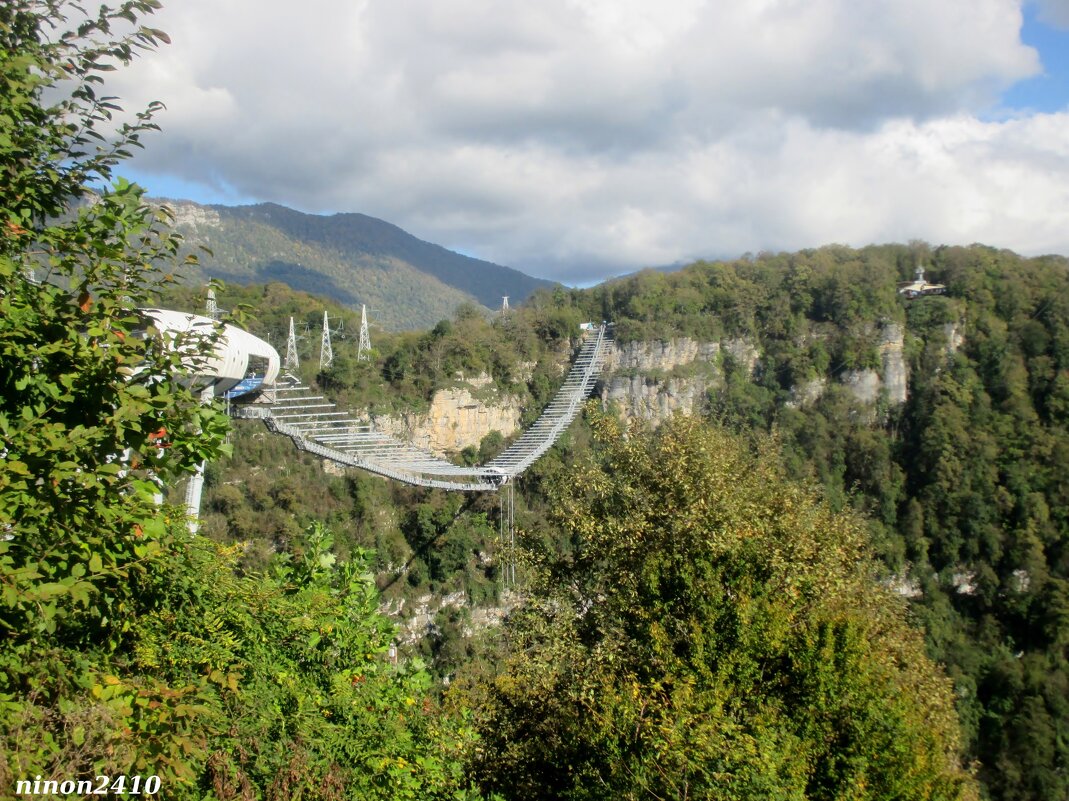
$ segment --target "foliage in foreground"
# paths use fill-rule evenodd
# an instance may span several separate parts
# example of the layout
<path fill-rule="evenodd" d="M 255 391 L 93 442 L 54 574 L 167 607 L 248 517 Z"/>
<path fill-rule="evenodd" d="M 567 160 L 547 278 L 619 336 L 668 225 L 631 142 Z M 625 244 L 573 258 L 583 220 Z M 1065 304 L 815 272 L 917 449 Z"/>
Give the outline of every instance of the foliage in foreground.
<path fill-rule="evenodd" d="M 424 799 L 465 797 L 458 754 L 471 736 L 463 721 L 440 716 L 430 697 L 430 677 L 416 664 L 394 666 L 387 656 L 394 626 L 377 612 L 377 594 L 361 560 L 339 564 L 330 552 L 330 536 L 318 526 L 309 533 L 310 546 L 298 560 L 283 556 L 274 563 L 271 575 L 237 575 L 235 554 L 201 537 L 178 545 L 158 561 L 165 570 L 145 593 L 155 607 L 128 621 L 129 631 L 121 649 L 50 649 L 46 658 L 31 658 L 22 666 L 36 686 L 4 710 L 5 787 L 26 776 L 161 775 L 165 797 L 177 799 Z"/>
<path fill-rule="evenodd" d="M 360 553 L 351 564 L 336 563 L 325 531 L 313 529 L 302 557 L 277 556 L 268 575 L 239 575 L 233 554 L 188 532 L 182 513 L 159 502 L 163 485 L 223 451 L 226 417 L 179 380 L 200 356 L 176 342 L 165 347 L 134 311 L 168 281 L 153 265 L 175 259 L 180 244 L 158 211 L 143 203 L 141 190 L 118 179 L 86 206 L 87 184 L 110 181 L 113 168 L 151 125 L 151 110 L 106 139 L 116 105 L 98 94 L 100 75 L 166 37 L 136 20 L 159 6 L 154 0 L 133 0 L 91 15 L 63 0 L 17 0 L 0 5 L 0 458 L 0 796 L 8 797 L 24 779 L 94 779 L 99 775 L 160 776 L 162 796 L 171 799 L 464 799 L 455 751 L 468 739 L 463 726 L 441 719 L 426 696 L 429 679 L 417 666 L 395 668 L 385 656 L 393 629 L 377 612 L 377 596 Z"/>
<path fill-rule="evenodd" d="M 574 548 L 563 558 L 547 552 L 538 561 L 540 588 L 509 629 L 509 659 L 490 686 L 474 682 L 454 700 L 476 700 L 481 743 L 474 770 L 484 788 L 513 798 L 574 799 L 962 799 L 975 797 L 975 783 L 959 764 L 959 737 L 950 684 L 925 655 L 921 634 L 907 625 L 903 603 L 873 581 L 862 522 L 850 514 L 836 514 L 812 491 L 785 480 L 770 447 L 755 456 L 739 439 L 682 418 L 665 425 L 657 435 L 623 434 L 614 418 L 595 419 L 601 455 L 556 488 L 556 523 L 571 533 Z"/>

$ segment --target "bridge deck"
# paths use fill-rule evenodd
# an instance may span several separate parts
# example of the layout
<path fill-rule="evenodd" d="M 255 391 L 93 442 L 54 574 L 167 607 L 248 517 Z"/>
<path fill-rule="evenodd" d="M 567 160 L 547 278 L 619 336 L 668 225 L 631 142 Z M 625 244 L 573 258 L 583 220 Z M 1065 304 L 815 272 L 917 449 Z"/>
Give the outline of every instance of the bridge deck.
<path fill-rule="evenodd" d="M 603 324 L 583 345 L 564 383 L 536 421 L 503 453 L 483 466 L 467 467 L 453 464 L 427 451 L 393 438 L 352 417 L 348 411 L 340 410 L 291 376 L 285 377 L 273 387 L 274 403 L 238 407 L 236 415 L 263 419 L 269 430 L 289 437 L 298 448 L 343 465 L 359 468 L 407 483 L 456 491 L 491 491 L 519 475 L 554 444 L 578 413 L 582 403 L 593 389 L 604 362 L 605 353 L 611 341 Z"/>

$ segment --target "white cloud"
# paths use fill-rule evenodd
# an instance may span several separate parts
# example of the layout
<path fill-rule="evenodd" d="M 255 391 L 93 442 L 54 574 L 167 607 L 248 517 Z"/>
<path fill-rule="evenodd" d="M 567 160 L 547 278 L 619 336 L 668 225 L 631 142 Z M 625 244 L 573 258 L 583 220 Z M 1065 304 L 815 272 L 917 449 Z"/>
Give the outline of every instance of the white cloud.
<path fill-rule="evenodd" d="M 656 6 L 636 0 L 453 0 L 449 5 L 428 0 L 307 0 L 173 0 L 154 23 L 170 33 L 174 43 L 118 77 L 113 86 L 132 106 L 159 97 L 169 109 L 136 166 L 207 183 L 223 182 L 241 193 L 311 211 L 359 211 L 388 219 L 421 237 L 513 266 L 568 281 L 696 256 L 921 237 L 936 241 L 984 241 L 1025 251 L 1069 250 L 1066 133 L 1064 114 L 986 122 L 976 117 L 994 106 L 1002 89 L 1040 70 L 1036 52 L 1020 42 L 1021 9 L 1018 0 L 745 0 L 729 4 L 700 0 L 664 0 Z"/>

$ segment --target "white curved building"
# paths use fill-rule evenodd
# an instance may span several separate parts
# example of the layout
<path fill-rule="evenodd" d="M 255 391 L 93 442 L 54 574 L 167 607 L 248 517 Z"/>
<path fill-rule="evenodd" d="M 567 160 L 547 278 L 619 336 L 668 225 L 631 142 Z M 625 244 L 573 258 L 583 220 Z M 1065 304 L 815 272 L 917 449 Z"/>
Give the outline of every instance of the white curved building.
<path fill-rule="evenodd" d="M 188 365 L 191 376 L 190 382 L 196 386 L 211 389 L 214 395 L 231 399 L 257 392 L 263 387 L 273 385 L 278 374 L 280 362 L 279 354 L 269 343 L 233 325 L 222 325 L 207 317 L 172 310 L 154 309 L 140 309 L 148 327 L 157 329 L 170 346 L 190 355 L 183 359 Z M 213 337 L 217 337 L 205 356 L 196 355 Z"/>
<path fill-rule="evenodd" d="M 200 391 L 205 402 L 213 395 L 229 399 L 259 394 L 260 389 L 273 385 L 279 371 L 280 359 L 276 350 L 267 342 L 235 326 L 219 323 L 207 317 L 171 310 L 150 308 L 137 310 L 144 323 L 143 336 L 147 339 L 159 336 L 165 347 L 180 354 L 184 374 L 177 379 Z M 191 533 L 196 532 L 204 477 L 205 462 L 201 462 L 191 477 L 186 489 L 186 505 Z"/>

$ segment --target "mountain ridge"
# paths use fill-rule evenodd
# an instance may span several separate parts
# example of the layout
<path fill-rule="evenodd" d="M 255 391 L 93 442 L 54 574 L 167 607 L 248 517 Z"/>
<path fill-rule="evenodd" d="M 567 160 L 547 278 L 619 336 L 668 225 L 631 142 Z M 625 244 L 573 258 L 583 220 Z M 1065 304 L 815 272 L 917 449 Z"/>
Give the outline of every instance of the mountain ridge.
<path fill-rule="evenodd" d="M 151 201 L 171 209 L 177 230 L 185 237 L 187 250 L 198 255 L 199 264 L 186 269 L 181 276 L 190 282 L 215 278 L 244 285 L 280 280 L 295 289 L 326 295 L 353 309 L 365 304 L 375 310 L 379 322 L 390 330 L 429 328 L 467 302 L 489 309 L 497 306 L 506 295 L 516 304 L 540 288 L 554 286 L 554 282 L 528 276 L 519 270 L 457 253 L 412 235 L 392 223 L 357 212 L 312 216 L 271 202 L 240 206 L 206 205 L 183 199 L 157 198 Z"/>

